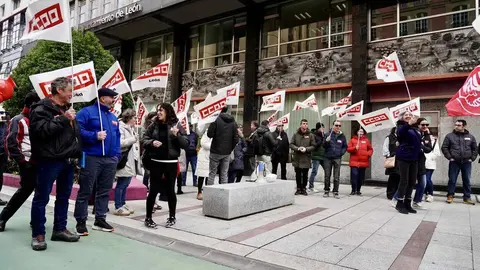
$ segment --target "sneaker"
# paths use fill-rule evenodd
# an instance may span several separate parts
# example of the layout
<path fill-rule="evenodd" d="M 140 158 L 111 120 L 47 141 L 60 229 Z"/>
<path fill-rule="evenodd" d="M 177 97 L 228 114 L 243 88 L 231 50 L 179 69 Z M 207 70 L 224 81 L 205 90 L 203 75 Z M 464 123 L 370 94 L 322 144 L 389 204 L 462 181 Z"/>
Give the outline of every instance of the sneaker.
<path fill-rule="evenodd" d="M 1 199 L 0 200 L 0 206 L 4 206 L 7 205 L 8 202 Z"/>
<path fill-rule="evenodd" d="M 348 195 L 352 196 L 356 195 L 356 192 L 353 191 Z"/>
<path fill-rule="evenodd" d="M 329 197 L 329 192 L 328 191 L 324 193 L 323 197 Z"/>
<path fill-rule="evenodd" d="M 162 206 L 157 203 L 159 202 L 156 202 L 154 208 L 156 210 L 162 210 Z"/>
<path fill-rule="evenodd" d="M 452 203 L 454 198 L 452 198 L 454 197 L 450 195 L 447 197 L 447 201 L 446 202 L 450 204 L 451 203 Z"/>
<path fill-rule="evenodd" d="M 119 208 L 114 210 L 113 214 L 119 216 L 129 216 L 131 214 L 130 211 L 129 211 L 123 207 L 121 207 Z"/>
<path fill-rule="evenodd" d="M 431 203 L 429 202 L 433 202 L 433 196 L 431 195 L 427 195 L 425 201 Z"/>
<path fill-rule="evenodd" d="M 144 224 L 147 228 L 151 228 L 153 229 L 157 227 L 158 225 L 154 222 L 152 218 L 146 218 L 144 222 Z"/>
<path fill-rule="evenodd" d="M 297 192 L 296 190 L 295 195 L 301 195 L 302 194 L 302 190 L 301 189 L 297 189 Z"/>
<path fill-rule="evenodd" d="M 334 193 L 334 198 L 336 199 L 340 199 L 340 197 L 338 193 Z"/>
<path fill-rule="evenodd" d="M 475 201 L 474 203 L 471 199 L 472 198 L 468 198 L 463 200 L 464 204 L 475 205 Z"/>
<path fill-rule="evenodd" d="M 203 196 L 202 192 L 199 192 L 197 195 L 197 200 L 203 200 Z"/>
<path fill-rule="evenodd" d="M 301 195 L 308 196 L 308 194 L 306 190 L 307 189 L 304 189 L 301 191 Z"/>
<path fill-rule="evenodd" d="M 75 242 L 79 241 L 80 237 L 79 235 L 71 233 L 69 230 L 66 229 L 62 231 L 54 231 L 52 232 L 51 241 L 74 242 Z"/>
<path fill-rule="evenodd" d="M 362 193 L 359 191 L 357 191 L 356 194 L 358 196 L 362 196 Z"/>
<path fill-rule="evenodd" d="M 88 230 L 86 226 L 86 222 L 84 221 L 80 222 L 77 222 L 76 229 L 76 233 L 80 236 L 88 236 L 89 234 Z"/>
<path fill-rule="evenodd" d="M 168 228 L 169 228 L 175 225 L 176 222 L 176 218 L 174 217 L 169 217 L 167 220 L 165 227 Z"/>
<path fill-rule="evenodd" d="M 114 228 L 110 225 L 103 219 L 97 219 L 99 220 L 95 220 L 94 224 L 92 228 L 92 229 L 101 231 L 106 232 L 113 232 L 114 230 Z"/>
<path fill-rule="evenodd" d="M 181 195 L 185 193 L 183 191 L 179 189 L 178 191 L 177 189 L 177 195 Z"/>
<path fill-rule="evenodd" d="M 398 200 L 394 198 L 389 202 L 391 202 L 391 206 L 394 208 L 396 208 L 397 202 Z"/>
<path fill-rule="evenodd" d="M 134 214 L 135 213 L 135 209 L 131 207 L 126 204 L 122 207 L 130 213 L 130 214 Z"/>
<path fill-rule="evenodd" d="M 4 232 L 6 224 L 6 221 L 0 220 L 0 232 Z"/>
<path fill-rule="evenodd" d="M 423 204 L 420 202 L 413 202 L 413 207 L 418 209 L 422 209 L 423 208 Z"/>
<path fill-rule="evenodd" d="M 42 251 L 47 249 L 47 244 L 45 240 L 45 236 L 44 235 L 40 235 L 33 238 L 32 237 L 31 245 L 32 249 L 36 251 Z"/>

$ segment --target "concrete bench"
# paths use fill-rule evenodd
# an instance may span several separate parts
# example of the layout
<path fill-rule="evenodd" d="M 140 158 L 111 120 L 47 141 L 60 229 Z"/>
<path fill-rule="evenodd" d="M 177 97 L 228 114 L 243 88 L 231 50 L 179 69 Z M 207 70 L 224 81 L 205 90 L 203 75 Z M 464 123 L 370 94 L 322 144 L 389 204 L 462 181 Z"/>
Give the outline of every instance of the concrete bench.
<path fill-rule="evenodd" d="M 231 184 L 227 184 L 208 186 L 204 187 L 203 196 L 203 211 L 204 215 L 228 220 L 284 206 L 294 204 L 295 181 L 276 181 L 271 183 L 262 183 L 246 182 Z"/>

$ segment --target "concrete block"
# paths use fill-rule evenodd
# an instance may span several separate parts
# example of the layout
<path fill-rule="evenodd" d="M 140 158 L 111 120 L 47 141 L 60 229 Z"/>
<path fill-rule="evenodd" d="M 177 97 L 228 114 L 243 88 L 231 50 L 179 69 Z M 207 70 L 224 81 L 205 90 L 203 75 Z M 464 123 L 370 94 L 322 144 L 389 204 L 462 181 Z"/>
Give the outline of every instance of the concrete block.
<path fill-rule="evenodd" d="M 247 182 L 231 184 L 227 184 L 208 186 L 204 187 L 203 206 L 203 211 L 204 215 L 218 218 L 227 219 L 227 220 L 252 214 L 292 204 L 294 203 L 295 182 L 291 181 L 276 181 L 271 183 L 257 183 Z"/>

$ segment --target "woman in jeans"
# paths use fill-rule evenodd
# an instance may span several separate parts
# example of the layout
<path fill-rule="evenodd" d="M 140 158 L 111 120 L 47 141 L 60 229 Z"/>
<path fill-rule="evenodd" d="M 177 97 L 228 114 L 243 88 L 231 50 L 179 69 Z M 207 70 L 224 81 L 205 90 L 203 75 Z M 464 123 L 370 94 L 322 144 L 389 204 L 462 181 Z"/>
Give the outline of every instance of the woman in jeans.
<path fill-rule="evenodd" d="M 417 212 L 411 206 L 412 197 L 411 197 L 414 186 L 416 182 L 418 170 L 418 162 L 421 151 L 421 137 L 419 132 L 415 127 L 416 121 L 411 113 L 407 111 L 400 115 L 400 119 L 397 123 L 397 136 L 399 145 L 396 151 L 396 162 L 398 166 L 400 177 L 400 181 L 398 189 L 398 198 L 395 209 L 402 214 L 415 213 Z"/>
<path fill-rule="evenodd" d="M 419 159 L 418 164 L 417 182 L 415 195 L 413 201 L 413 206 L 417 208 L 421 208 L 422 206 L 421 201 L 422 203 L 423 195 L 425 190 L 426 182 L 426 168 L 425 164 L 426 162 L 426 158 L 425 154 L 432 152 L 432 145 L 431 141 L 430 132 L 428 128 L 429 124 L 425 118 L 419 118 L 416 123 L 421 136 L 421 151 Z"/>
<path fill-rule="evenodd" d="M 431 136 L 432 140 L 432 145 L 433 151 L 429 153 L 425 154 L 426 158 L 426 164 L 425 162 L 426 170 L 426 176 L 425 201 L 428 202 L 433 202 L 433 187 L 432 176 L 436 168 L 436 159 L 441 156 L 440 147 L 440 143 L 438 142 L 438 138 Z"/>
<path fill-rule="evenodd" d="M 178 123 L 179 121 L 175 114 L 173 107 L 167 103 L 162 103 L 157 108 L 157 117 L 148 128 L 143 137 L 142 142 L 146 152 L 143 158 L 144 164 L 150 171 L 150 191 L 147 198 L 146 205 L 146 218 L 144 223 L 146 227 L 154 228 L 158 225 L 152 219 L 152 213 L 154 206 L 156 197 L 160 190 L 164 190 L 167 197 L 169 209 L 169 216 L 166 223 L 166 227 L 171 227 L 177 222 L 175 217 L 177 200 L 175 192 L 175 182 L 177 177 L 178 163 L 178 159 L 180 155 L 180 149 L 186 149 L 188 146 L 188 139 L 182 126 Z"/>
<path fill-rule="evenodd" d="M 123 168 L 118 168 L 116 175 L 117 179 L 115 190 L 115 206 L 114 215 L 127 216 L 134 213 L 134 209 L 126 204 L 126 195 L 127 189 L 131 181 L 132 177 L 136 176 L 135 145 L 134 145 L 138 140 L 138 136 L 135 130 L 136 117 L 134 109 L 127 109 L 122 113 L 122 117 L 120 123 L 120 133 L 121 137 L 120 142 L 122 157 L 126 152 L 127 162 Z M 138 148 L 137 151 L 137 161 L 138 159 Z"/>
<path fill-rule="evenodd" d="M 360 189 L 365 179 L 365 172 L 369 165 L 369 160 L 373 153 L 373 149 L 371 144 L 369 140 L 366 136 L 366 131 L 361 127 L 353 134 L 355 134 L 350 141 L 347 146 L 347 150 L 350 154 L 350 158 L 349 165 L 351 169 L 351 181 L 352 191 L 350 195 L 361 195 Z"/>

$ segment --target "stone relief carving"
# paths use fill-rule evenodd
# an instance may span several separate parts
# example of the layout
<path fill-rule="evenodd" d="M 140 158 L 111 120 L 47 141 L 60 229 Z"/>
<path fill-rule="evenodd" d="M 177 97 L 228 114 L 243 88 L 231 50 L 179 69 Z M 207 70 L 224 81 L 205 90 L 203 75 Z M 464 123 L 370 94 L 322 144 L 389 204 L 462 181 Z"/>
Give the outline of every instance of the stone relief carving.
<path fill-rule="evenodd" d="M 286 56 L 273 59 L 263 60 L 259 62 L 258 73 L 258 90 L 279 89 L 310 86 L 347 82 L 350 82 L 352 77 L 351 52 L 351 47 L 290 56 Z"/>
<path fill-rule="evenodd" d="M 163 100 L 164 95 L 165 91 L 163 88 L 147 88 L 145 89 L 133 92 L 135 97 L 140 97 L 143 102 L 146 103 L 150 104 L 155 103 L 161 103 Z M 170 102 L 171 90 L 171 75 L 169 75 L 168 83 L 167 84 L 165 102 Z"/>
<path fill-rule="evenodd" d="M 182 84 L 182 90 L 187 90 L 193 87 L 194 90 L 192 94 L 192 98 L 199 98 L 204 97 L 210 92 L 216 95 L 216 90 L 234 83 L 240 81 L 241 83 L 241 91 L 243 91 L 243 84 L 244 80 L 245 68 L 244 64 L 235 64 L 237 65 L 232 65 L 220 67 L 216 67 L 209 69 L 204 69 L 195 71 L 191 71 L 183 73 Z"/>
<path fill-rule="evenodd" d="M 397 51 L 405 76 L 423 76 L 433 74 L 440 74 L 458 72 L 468 72 L 480 64 L 479 52 L 480 48 L 480 37 L 474 29 L 465 29 L 463 30 L 451 31 L 440 33 L 434 33 L 416 37 L 406 38 L 400 38 L 388 41 L 369 44 L 368 75 L 368 79 L 376 79 L 375 72 L 375 65 L 378 60 L 392 52 Z"/>

